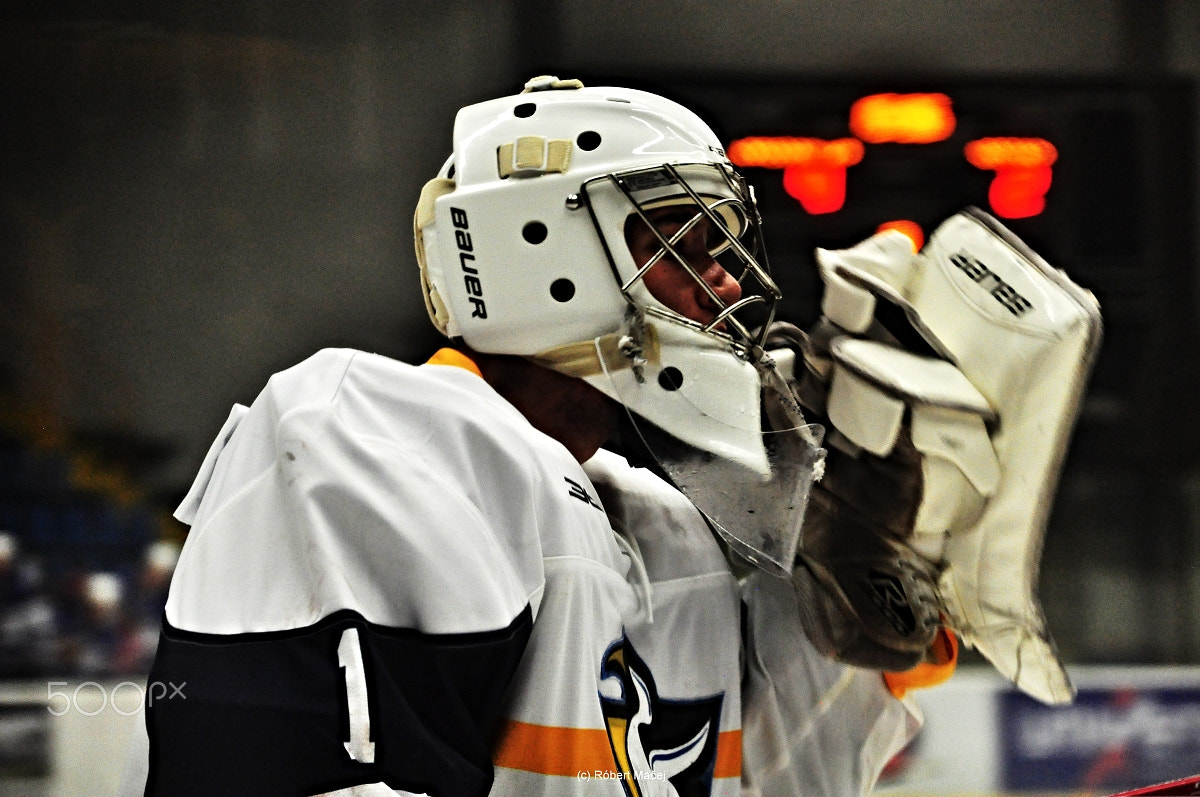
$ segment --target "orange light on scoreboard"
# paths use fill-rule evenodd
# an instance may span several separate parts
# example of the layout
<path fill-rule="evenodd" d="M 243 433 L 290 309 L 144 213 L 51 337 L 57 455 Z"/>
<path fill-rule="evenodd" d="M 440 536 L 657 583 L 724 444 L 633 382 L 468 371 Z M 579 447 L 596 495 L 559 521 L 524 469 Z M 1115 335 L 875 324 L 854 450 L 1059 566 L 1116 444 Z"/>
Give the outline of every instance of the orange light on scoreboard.
<path fill-rule="evenodd" d="M 861 141 L 851 138 L 836 139 L 832 141 L 808 137 L 777 137 L 757 136 L 735 140 L 729 145 L 727 153 L 731 161 L 737 166 L 782 169 L 791 166 L 828 165 L 846 167 L 857 164 L 863 158 L 864 148 Z"/>
<path fill-rule="evenodd" d="M 853 138 L 843 138 L 830 141 L 814 138 L 790 137 L 749 137 L 733 141 L 728 148 L 728 157 L 736 166 L 782 169 L 785 192 L 799 201 L 808 213 L 817 214 L 836 212 L 844 206 L 846 191 L 846 169 L 862 161 L 864 150 L 862 142 Z"/>
<path fill-rule="evenodd" d="M 920 225 L 913 221 L 909 220 L 895 220 L 886 222 L 877 227 L 876 233 L 880 233 L 888 230 L 895 230 L 905 235 L 911 242 L 914 253 L 920 251 L 924 244 L 925 238 L 924 233 Z"/>
<path fill-rule="evenodd" d="M 869 144 L 888 143 L 917 144 L 933 143 L 947 139 L 955 131 L 956 121 L 949 96 L 939 93 L 899 94 L 886 93 L 867 96 L 854 102 L 850 110 L 849 127 L 854 136 Z"/>
<path fill-rule="evenodd" d="M 1011 168 L 1050 166 L 1057 160 L 1057 150 L 1050 142 L 1040 138 L 988 137 L 969 142 L 964 148 L 964 154 L 970 164 L 980 169 L 995 170 Z"/>
<path fill-rule="evenodd" d="M 1052 182 L 1052 164 L 1057 160 L 1057 150 L 1049 141 L 1037 138 L 990 137 L 969 142 L 964 149 L 964 154 L 969 163 L 979 169 L 996 171 L 996 175 L 989 188 L 989 203 L 993 211 L 1002 218 L 1024 218 L 1040 214 L 1045 208 L 1045 196 Z"/>

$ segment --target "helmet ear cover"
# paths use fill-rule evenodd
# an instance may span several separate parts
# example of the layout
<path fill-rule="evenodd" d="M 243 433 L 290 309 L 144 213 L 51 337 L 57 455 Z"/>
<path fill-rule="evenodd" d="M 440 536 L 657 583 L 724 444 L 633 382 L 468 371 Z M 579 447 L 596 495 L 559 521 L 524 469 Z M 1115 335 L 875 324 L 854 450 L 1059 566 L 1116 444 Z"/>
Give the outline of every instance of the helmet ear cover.
<path fill-rule="evenodd" d="M 454 191 L 455 183 L 451 179 L 440 177 L 429 181 L 423 186 L 414 215 L 414 239 L 415 253 L 420 273 L 420 283 L 427 312 L 434 326 L 444 335 L 451 336 L 450 330 L 451 316 L 429 272 L 429 259 L 426 253 L 424 230 L 435 221 L 435 203 L 438 198 Z"/>

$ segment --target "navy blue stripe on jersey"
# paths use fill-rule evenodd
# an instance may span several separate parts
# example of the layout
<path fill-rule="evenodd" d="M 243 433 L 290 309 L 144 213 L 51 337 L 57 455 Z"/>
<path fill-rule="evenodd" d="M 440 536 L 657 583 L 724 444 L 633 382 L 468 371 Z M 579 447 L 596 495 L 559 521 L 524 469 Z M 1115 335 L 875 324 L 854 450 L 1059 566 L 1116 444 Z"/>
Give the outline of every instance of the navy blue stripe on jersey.
<path fill-rule="evenodd" d="M 181 797 L 204 795 L 306 797 L 355 785 L 383 782 L 392 788 L 438 796 L 487 795 L 492 781 L 492 744 L 503 699 L 531 633 L 533 616 L 528 606 L 507 628 L 481 633 L 433 635 L 372 624 L 353 611 L 340 611 L 304 629 L 232 635 L 201 634 L 173 628 L 165 619 L 149 683 L 171 684 L 169 699 L 147 688 L 146 718 L 151 744 L 147 795 Z M 363 738 L 364 719 L 369 719 L 369 739 Z"/>

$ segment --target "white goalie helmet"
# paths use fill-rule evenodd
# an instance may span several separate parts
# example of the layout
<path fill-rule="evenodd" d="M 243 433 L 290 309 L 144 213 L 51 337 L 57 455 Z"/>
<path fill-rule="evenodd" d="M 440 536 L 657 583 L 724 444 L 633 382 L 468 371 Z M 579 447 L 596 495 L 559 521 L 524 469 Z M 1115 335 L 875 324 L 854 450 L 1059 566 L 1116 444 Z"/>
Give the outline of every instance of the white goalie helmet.
<path fill-rule="evenodd" d="M 439 175 L 424 188 L 414 219 L 417 255 L 429 314 L 440 331 L 479 352 L 519 355 L 587 382 L 680 441 L 767 477 L 771 470 L 760 411 L 766 369 L 773 367 L 758 337 L 771 320 L 780 294 L 763 261 L 759 220 L 751 191 L 731 165 L 717 136 L 693 111 L 660 96 L 626 88 L 581 86 L 580 82 L 544 77 L 531 80 L 523 93 L 462 108 L 455 121 L 453 153 Z M 706 294 L 716 317 L 702 322 L 683 316 L 654 296 L 641 278 L 663 258 L 682 265 Z M 737 300 L 725 302 L 678 250 L 689 231 L 704 224 L 707 250 L 741 286 Z M 661 249 L 639 266 L 626 243 L 626 222 L 638 216 L 653 230 Z M 692 211 L 663 231 L 650 222 L 654 210 L 678 204 Z"/>
<path fill-rule="evenodd" d="M 751 303 L 767 318 L 779 293 L 751 250 L 758 248 L 757 216 L 748 188 L 733 170 L 717 137 L 695 113 L 660 96 L 626 88 L 583 87 L 576 81 L 532 80 L 524 93 L 469 106 L 459 111 L 454 130 L 454 151 L 439 177 L 425 186 L 415 219 L 416 242 L 430 315 L 441 331 L 480 352 L 522 355 L 584 379 L 625 404 L 632 391 L 616 391 L 595 356 L 598 338 L 629 336 L 624 346 L 626 363 L 604 362 L 610 371 L 638 371 L 651 395 L 638 398 L 635 410 L 674 435 L 701 446 L 729 436 L 704 427 L 704 416 L 713 416 L 721 427 L 758 405 L 758 375 L 752 361 L 762 353 L 739 314 Z M 638 269 L 624 239 L 626 219 L 655 207 L 704 201 L 690 224 L 707 216 L 720 241 L 713 246 L 743 259 L 741 270 L 728 269 L 742 284 L 745 297 L 733 309 L 712 295 L 723 311 L 707 326 L 683 317 L 654 297 L 640 279 L 647 268 Z M 678 405 L 684 397 L 704 413 L 654 409 L 654 405 Z M 652 340 L 642 341 L 637 316 L 643 316 Z M 638 342 L 646 365 L 634 358 Z"/>

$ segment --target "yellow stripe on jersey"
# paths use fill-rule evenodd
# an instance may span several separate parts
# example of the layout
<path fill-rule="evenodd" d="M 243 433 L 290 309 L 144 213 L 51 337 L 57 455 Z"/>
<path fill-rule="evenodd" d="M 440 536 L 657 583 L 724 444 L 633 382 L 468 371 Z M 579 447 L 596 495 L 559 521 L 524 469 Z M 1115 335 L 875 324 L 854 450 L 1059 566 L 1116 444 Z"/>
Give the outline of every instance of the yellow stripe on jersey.
<path fill-rule="evenodd" d="M 581 772 L 617 772 L 607 732 L 602 729 L 584 729 L 538 725 L 509 720 L 502 731 L 492 758 L 497 766 L 549 775 L 577 776 Z"/>
<path fill-rule="evenodd" d="M 742 730 L 723 731 L 718 739 L 714 770 L 714 778 L 740 778 L 742 771 Z"/>
<path fill-rule="evenodd" d="M 469 371 L 482 378 L 482 374 L 476 363 L 464 353 L 451 348 L 441 348 L 428 359 L 426 364 L 437 365 L 445 365 L 459 367 Z"/>
<path fill-rule="evenodd" d="M 607 732 L 601 729 L 582 729 L 539 725 L 509 720 L 502 731 L 492 758 L 496 766 L 547 775 L 578 776 L 580 772 L 615 774 L 617 770 Z M 719 737 L 714 770 L 714 778 L 741 777 L 742 739 L 740 730 L 722 732 Z"/>

